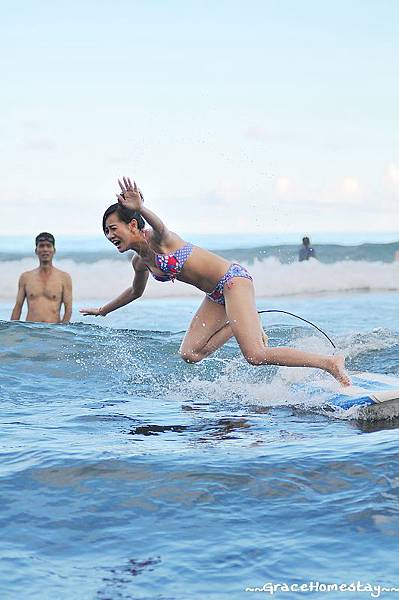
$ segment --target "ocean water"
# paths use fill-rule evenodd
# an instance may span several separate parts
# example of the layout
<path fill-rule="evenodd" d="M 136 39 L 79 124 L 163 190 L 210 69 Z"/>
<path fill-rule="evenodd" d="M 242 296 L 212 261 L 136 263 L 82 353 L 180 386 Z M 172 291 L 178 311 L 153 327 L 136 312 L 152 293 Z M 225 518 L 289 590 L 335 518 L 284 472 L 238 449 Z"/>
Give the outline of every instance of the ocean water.
<path fill-rule="evenodd" d="M 254 277 L 258 297 L 278 297 L 354 291 L 399 291 L 399 260 L 395 260 L 395 253 L 399 252 L 399 233 L 381 234 L 372 236 L 357 234 L 323 234 L 315 235 L 317 259 L 304 263 L 297 263 L 298 244 L 291 243 L 296 239 L 291 235 L 285 237 L 252 235 L 232 236 L 217 236 L 213 235 L 187 236 L 192 242 L 216 251 L 228 259 L 238 261 L 249 268 Z M 90 299 L 106 299 L 130 285 L 132 280 L 131 260 L 133 253 L 118 254 L 114 247 L 103 237 L 57 237 L 56 266 L 70 273 L 73 279 L 75 300 L 83 303 Z M 2 237 L 0 241 L 0 271 L 2 283 L 0 290 L 0 301 L 12 302 L 15 298 L 19 273 L 35 268 L 37 261 L 32 248 L 32 240 L 26 237 Z M 194 288 L 175 281 L 174 285 L 160 285 L 151 279 L 146 289 L 146 298 L 164 298 L 201 297 L 201 293 Z"/>
<path fill-rule="evenodd" d="M 378 590 L 399 587 L 397 564 L 399 525 L 399 478 L 398 421 L 360 422 L 355 411 L 328 412 L 320 400 L 293 391 L 292 383 L 329 379 L 316 370 L 248 366 L 233 341 L 199 365 L 187 365 L 178 358 L 179 343 L 201 297 L 195 294 L 185 295 L 176 283 L 150 288 L 148 297 L 103 318 L 82 318 L 77 310 L 84 304 L 100 305 L 123 289 L 132 272 L 125 257 L 77 260 L 70 256 L 59 260 L 73 269 L 76 293 L 72 323 L 68 326 L 8 322 L 18 275 L 32 259 L 28 255 L 7 257 L 0 264 L 4 284 L 0 296 L 1 369 L 0 498 L 0 599 L 77 600 L 221 600 L 271 596 L 267 591 L 250 592 L 267 584 L 319 583 L 319 593 L 275 592 L 276 598 L 341 598 L 396 597 L 397 593 Z M 378 243 L 377 260 L 336 259 L 302 264 L 256 255 L 250 267 L 255 274 L 259 309 L 278 308 L 299 314 L 323 327 L 347 358 L 348 370 L 399 375 L 398 268 L 392 258 L 384 260 L 385 244 Z M 330 349 L 325 339 L 305 324 L 283 315 L 263 315 L 263 321 L 272 345 L 288 345 L 328 354 Z M 355 583 L 371 586 L 363 592 L 324 592 L 320 585 Z M 247 264 L 251 264 L 254 248 L 247 248 Z"/>

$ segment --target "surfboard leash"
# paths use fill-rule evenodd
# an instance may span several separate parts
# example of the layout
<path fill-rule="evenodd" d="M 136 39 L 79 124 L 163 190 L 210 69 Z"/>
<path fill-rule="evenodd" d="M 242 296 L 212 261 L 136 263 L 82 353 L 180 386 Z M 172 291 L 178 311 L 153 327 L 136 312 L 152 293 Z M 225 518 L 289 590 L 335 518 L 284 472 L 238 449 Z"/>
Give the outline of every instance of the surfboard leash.
<path fill-rule="evenodd" d="M 293 313 L 287 311 L 274 309 L 269 309 L 267 310 L 256 311 L 259 313 L 257 314 L 270 313 L 280 313 L 288 315 L 298 319 L 308 324 L 320 332 L 330 343 L 334 349 L 335 350 L 336 350 L 336 346 L 335 344 L 327 334 L 320 328 L 316 325 L 310 321 Z"/>

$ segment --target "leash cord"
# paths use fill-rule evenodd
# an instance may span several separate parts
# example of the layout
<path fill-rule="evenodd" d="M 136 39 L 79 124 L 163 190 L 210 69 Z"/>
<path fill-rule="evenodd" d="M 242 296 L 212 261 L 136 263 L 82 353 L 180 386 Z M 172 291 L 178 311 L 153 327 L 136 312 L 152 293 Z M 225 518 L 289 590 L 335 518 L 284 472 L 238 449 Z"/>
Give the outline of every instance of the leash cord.
<path fill-rule="evenodd" d="M 258 311 L 258 314 L 269 313 L 280 313 L 288 315 L 298 319 L 308 324 L 320 332 L 330 343 L 334 349 L 336 349 L 336 345 L 326 333 L 316 325 L 310 321 L 304 318 L 290 312 L 282 310 L 272 309 L 268 309 L 270 310 L 264 310 Z"/>

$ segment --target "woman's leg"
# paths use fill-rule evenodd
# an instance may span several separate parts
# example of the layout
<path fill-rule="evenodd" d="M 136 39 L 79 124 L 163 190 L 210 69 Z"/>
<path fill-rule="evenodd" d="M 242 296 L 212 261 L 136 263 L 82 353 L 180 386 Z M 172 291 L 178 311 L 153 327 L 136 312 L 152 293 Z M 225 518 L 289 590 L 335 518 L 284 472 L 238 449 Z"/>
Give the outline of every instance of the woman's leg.
<path fill-rule="evenodd" d="M 219 304 L 205 298 L 191 322 L 180 348 L 180 356 L 187 362 L 198 362 L 218 349 L 229 339 L 234 335 L 228 322 L 224 305 Z"/>
<path fill-rule="evenodd" d="M 256 308 L 254 290 L 252 281 L 244 278 L 234 277 L 224 289 L 226 314 L 233 333 L 246 360 L 251 364 L 256 365 L 271 364 L 283 366 L 308 367 L 320 368 L 328 372 L 344 385 L 349 385 L 350 381 L 345 371 L 343 356 L 324 356 L 284 347 L 265 347 L 262 338 L 259 326 L 259 317 Z"/>
<path fill-rule="evenodd" d="M 189 362 L 198 362 L 213 353 L 227 342 L 234 335 L 228 321 L 224 305 L 219 304 L 205 298 L 193 319 L 184 338 L 179 352 L 183 359 Z M 262 341 L 266 346 L 268 342 L 268 338 L 266 334 L 263 330 L 261 321 L 258 320 Z"/>

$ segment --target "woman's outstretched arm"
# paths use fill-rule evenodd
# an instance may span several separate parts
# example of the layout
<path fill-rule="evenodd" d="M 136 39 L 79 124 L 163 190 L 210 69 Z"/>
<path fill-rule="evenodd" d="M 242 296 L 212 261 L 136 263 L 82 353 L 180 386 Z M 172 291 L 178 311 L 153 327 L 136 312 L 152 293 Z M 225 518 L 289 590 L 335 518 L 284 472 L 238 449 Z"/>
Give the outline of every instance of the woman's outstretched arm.
<path fill-rule="evenodd" d="M 99 308 L 83 308 L 78 311 L 84 315 L 82 316 L 105 316 L 109 313 L 118 309 L 126 305 L 139 298 L 143 295 L 148 279 L 149 273 L 147 268 L 138 256 L 134 256 L 132 263 L 135 273 L 132 286 L 128 288 L 116 298 Z"/>

